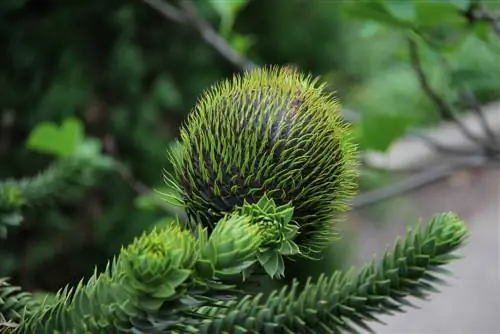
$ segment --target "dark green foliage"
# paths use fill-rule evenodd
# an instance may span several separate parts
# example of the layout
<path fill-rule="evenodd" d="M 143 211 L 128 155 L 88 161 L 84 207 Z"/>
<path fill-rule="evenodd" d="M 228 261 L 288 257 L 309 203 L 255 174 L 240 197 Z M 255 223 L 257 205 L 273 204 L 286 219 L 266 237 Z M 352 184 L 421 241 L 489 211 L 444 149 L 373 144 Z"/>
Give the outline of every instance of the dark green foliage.
<path fill-rule="evenodd" d="M 25 145 L 29 133 L 40 122 L 60 122 L 70 116 L 76 116 L 83 121 L 86 134 L 96 137 L 132 171 L 136 178 L 152 188 L 162 184 L 161 168 L 171 169 L 165 158 L 165 147 L 178 133 L 178 126 L 195 102 L 200 92 L 217 80 L 237 71 L 203 41 L 195 30 L 188 26 L 171 22 L 139 0 L 90 0 L 83 3 L 74 1 L 9 1 L 0 1 L 0 124 L 0 178 L 19 178 L 38 174 L 52 163 L 48 158 L 26 150 Z M 80 277 L 90 274 L 96 264 L 100 267 L 124 245 L 164 216 L 161 210 L 140 210 L 133 205 L 136 194 L 117 175 L 109 174 L 79 200 L 38 211 L 27 211 L 24 219 L 28 222 L 20 233 L 11 234 L 9 241 L 1 244 L 0 276 L 5 275 L 31 289 L 55 290 L 70 281 L 77 282 Z M 274 63 L 292 60 L 296 64 L 315 73 L 324 73 L 341 57 L 336 51 L 338 31 L 337 10 L 335 4 L 319 9 L 317 4 L 300 0 L 252 0 L 238 16 L 235 28 L 240 35 L 246 34 L 254 42 L 246 54 L 259 62 Z M 198 3 L 200 13 L 214 26 L 218 26 L 218 18 L 208 3 Z M 284 36 L 275 28 L 287 26 L 310 34 Z M 4 117 L 14 119 L 9 128 L 2 128 Z M 315 52 L 302 52 L 315 44 Z M 287 7 L 277 16 L 276 9 Z"/>
<path fill-rule="evenodd" d="M 84 189 L 94 184 L 96 177 L 97 168 L 93 164 L 93 160 L 75 157 L 61 158 L 46 170 L 33 177 L 20 180 L 6 180 L 0 182 L 0 237 L 5 236 L 7 232 L 6 228 L 9 226 L 16 226 L 22 221 L 21 209 L 28 207 L 38 207 L 49 204 L 64 202 L 78 194 Z"/>
<path fill-rule="evenodd" d="M 10 321 L 11 325 L 19 322 L 25 312 L 30 312 L 40 305 L 33 299 L 32 293 L 22 291 L 20 287 L 13 286 L 8 282 L 6 278 L 0 278 L 0 331 L 3 326 L 8 326 Z"/>

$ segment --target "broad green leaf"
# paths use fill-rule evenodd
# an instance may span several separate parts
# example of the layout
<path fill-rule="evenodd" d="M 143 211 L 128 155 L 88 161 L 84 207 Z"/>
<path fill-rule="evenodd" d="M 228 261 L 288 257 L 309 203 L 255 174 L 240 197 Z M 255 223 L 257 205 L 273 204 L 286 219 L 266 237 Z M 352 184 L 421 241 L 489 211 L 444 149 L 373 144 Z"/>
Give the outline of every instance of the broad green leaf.
<path fill-rule="evenodd" d="M 247 4 L 248 0 L 210 0 L 208 1 L 211 5 L 221 17 L 232 16 L 234 16 Z"/>
<path fill-rule="evenodd" d="M 70 118 L 65 120 L 61 126 L 48 122 L 44 122 L 37 125 L 30 135 L 27 142 L 27 147 L 33 150 L 58 156 L 68 156 L 76 152 L 77 147 L 81 142 L 83 138 L 83 128 L 81 122 L 75 118 Z"/>
<path fill-rule="evenodd" d="M 450 82 L 452 87 L 459 88 L 464 85 L 473 87 L 476 89 L 487 89 L 491 88 L 496 87 L 500 84 L 500 79 L 496 76 L 494 72 L 487 71 L 484 69 L 464 68 L 460 68 L 456 70 L 451 72 L 451 78 Z"/>
<path fill-rule="evenodd" d="M 456 25 L 465 24 L 467 20 L 460 12 L 459 7 L 453 3 L 424 1 L 414 1 L 415 11 L 415 25 L 423 27 L 430 27 L 440 25 Z"/>
<path fill-rule="evenodd" d="M 483 41 L 475 34 L 470 34 L 458 50 L 452 55 L 448 57 L 451 71 L 449 78 L 451 88 L 455 90 L 462 85 L 468 86 L 478 97 L 484 94 L 489 95 L 491 93 L 497 92 L 500 85 L 500 67 L 498 66 L 498 51 L 490 49 L 490 45 L 495 42 L 492 38 L 491 44 Z"/>
<path fill-rule="evenodd" d="M 369 20 L 375 21 L 384 24 L 395 27 L 404 28 L 411 28 L 412 25 L 410 21 L 395 16 L 382 1 L 371 1 L 364 1 L 348 2 L 341 7 L 343 14 L 348 17 L 356 19 Z"/>
<path fill-rule="evenodd" d="M 387 9 L 393 16 L 405 21 L 410 21 L 414 20 L 415 16 L 415 9 L 413 1 L 389 1 L 385 2 Z"/>
<path fill-rule="evenodd" d="M 447 3 L 451 4 L 460 10 L 466 10 L 469 6 L 473 0 L 429 0 L 428 2 L 432 4 L 433 3 L 439 4 L 442 3 Z"/>
<path fill-rule="evenodd" d="M 397 139 L 402 136 L 413 123 L 413 118 L 401 112 L 402 113 L 388 113 L 384 114 L 380 113 L 372 113 L 363 115 L 360 126 L 361 134 L 361 143 L 364 148 L 379 151 L 384 151 Z"/>
<path fill-rule="evenodd" d="M 487 43 L 491 41 L 490 40 L 492 36 L 492 31 L 491 24 L 487 22 L 477 22 L 474 26 L 473 30 L 476 37 L 483 41 Z"/>
<path fill-rule="evenodd" d="M 364 23 L 359 33 L 362 38 L 369 38 L 374 36 L 382 30 L 382 27 L 378 23 L 369 21 Z"/>
<path fill-rule="evenodd" d="M 236 17 L 239 11 L 247 4 L 248 0 L 233 0 L 229 1 L 225 0 L 208 0 L 211 5 L 221 17 L 221 21 L 219 29 L 219 32 L 223 37 L 227 38 L 231 35 L 231 31 Z"/>

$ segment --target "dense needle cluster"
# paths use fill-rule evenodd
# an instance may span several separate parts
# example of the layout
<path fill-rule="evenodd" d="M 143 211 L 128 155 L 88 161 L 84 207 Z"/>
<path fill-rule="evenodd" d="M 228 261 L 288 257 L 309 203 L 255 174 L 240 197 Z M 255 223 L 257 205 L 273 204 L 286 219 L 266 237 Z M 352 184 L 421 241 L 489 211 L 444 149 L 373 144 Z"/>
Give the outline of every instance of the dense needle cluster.
<path fill-rule="evenodd" d="M 245 202 L 256 203 L 265 193 L 279 205 L 290 204 L 294 207 L 293 219 L 300 228 L 296 241 L 304 254 L 312 254 L 319 251 L 331 240 L 335 219 L 348 209 L 346 201 L 355 194 L 356 182 L 355 150 L 346 124 L 340 119 L 337 100 L 324 90 L 325 86 L 310 77 L 289 68 L 272 67 L 257 69 L 221 82 L 210 89 L 200 99 L 181 130 L 181 151 L 174 161 L 174 183 L 178 185 L 183 204 L 192 223 L 211 227 L 227 213 Z"/>

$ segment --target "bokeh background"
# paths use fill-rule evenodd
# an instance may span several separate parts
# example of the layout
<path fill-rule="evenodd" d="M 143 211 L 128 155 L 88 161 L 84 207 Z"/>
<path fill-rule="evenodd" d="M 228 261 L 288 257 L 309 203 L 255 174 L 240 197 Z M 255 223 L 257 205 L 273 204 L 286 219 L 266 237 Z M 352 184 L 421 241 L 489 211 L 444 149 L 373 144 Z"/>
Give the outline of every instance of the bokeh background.
<path fill-rule="evenodd" d="M 290 267 L 286 279 L 301 279 L 366 261 L 406 228 L 434 212 L 469 210 L 461 213 L 477 225 L 476 212 L 491 211 L 482 228 L 490 229 L 491 247 L 478 254 L 474 261 L 488 260 L 476 271 L 491 268 L 484 292 L 489 298 L 489 310 L 500 311 L 494 288 L 498 282 L 498 226 L 499 184 L 491 181 L 500 177 L 492 166 L 498 158 L 498 122 L 499 108 L 491 107 L 500 97 L 500 1 L 449 1 L 205 0 L 201 1 L 149 0 L 67 1 L 5 0 L 0 1 L 0 179 L 33 177 L 63 161 L 76 160 L 74 186 L 61 186 L 61 196 L 48 205 L 23 209 L 21 225 L 8 230 L 9 238 L 0 241 L 0 277 L 9 276 L 13 283 L 33 292 L 52 292 L 92 274 L 140 233 L 183 213 L 159 199 L 154 190 L 167 191 L 161 174 L 170 168 L 167 155 L 185 117 L 203 91 L 217 81 L 242 71 L 249 63 L 291 65 L 321 77 L 342 100 L 344 117 L 352 123 L 362 154 L 361 196 L 355 201 L 356 208 L 342 226 L 344 238 L 327 250 L 321 263 L 307 263 L 308 271 Z M 491 333 L 500 331 L 494 312 L 482 319 L 468 319 L 470 326 L 482 323 L 485 327 L 463 327 L 453 333 Z M 462 122 L 477 129 L 478 145 L 460 130 L 461 119 L 472 113 L 476 117 Z M 405 331 L 451 333 L 451 327 L 434 326 Z M 440 135 L 442 126 L 453 127 L 455 132 Z M 435 144 L 441 139 L 448 142 L 447 148 Z M 417 174 L 412 187 L 404 183 Z M 396 323 L 392 333 L 403 333 Z M 421 305 L 425 309 L 432 301 Z"/>

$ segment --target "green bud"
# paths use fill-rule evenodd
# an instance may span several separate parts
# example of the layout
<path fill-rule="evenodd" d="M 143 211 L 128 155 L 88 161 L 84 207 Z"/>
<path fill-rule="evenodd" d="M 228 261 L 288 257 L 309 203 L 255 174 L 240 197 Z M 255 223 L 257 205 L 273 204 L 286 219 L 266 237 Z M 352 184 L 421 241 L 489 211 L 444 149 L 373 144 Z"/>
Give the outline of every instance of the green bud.
<path fill-rule="evenodd" d="M 181 146 L 174 158 L 174 181 L 179 187 L 181 200 L 192 223 L 212 228 L 224 215 L 245 203 L 256 203 L 265 195 L 274 200 L 278 206 L 290 203 L 293 207 L 293 220 L 300 227 L 296 241 L 303 253 L 319 252 L 334 236 L 334 220 L 348 209 L 347 201 L 355 194 L 357 173 L 356 152 L 348 126 L 342 121 L 338 112 L 339 106 L 337 100 L 312 78 L 289 68 L 260 68 L 225 80 L 209 89 L 200 99 L 181 130 Z"/>

